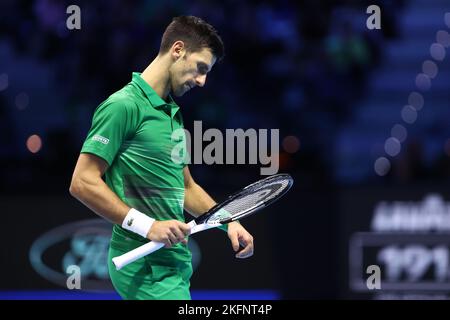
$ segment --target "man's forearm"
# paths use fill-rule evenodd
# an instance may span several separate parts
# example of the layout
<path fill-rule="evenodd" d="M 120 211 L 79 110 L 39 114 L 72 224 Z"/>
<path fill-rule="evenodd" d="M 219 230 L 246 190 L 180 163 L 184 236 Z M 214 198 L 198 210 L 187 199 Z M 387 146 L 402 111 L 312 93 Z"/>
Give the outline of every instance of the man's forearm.
<path fill-rule="evenodd" d="M 202 187 L 195 183 L 193 183 L 189 188 L 185 188 L 185 201 L 184 206 L 185 210 L 189 212 L 192 215 L 196 217 L 204 213 L 217 204 Z M 219 227 L 219 228 L 226 232 L 228 231 L 228 225 L 223 225 Z M 240 222 L 235 221 L 228 224 L 234 224 Z"/>
<path fill-rule="evenodd" d="M 195 183 L 185 189 L 185 201 L 184 206 L 185 210 L 189 212 L 192 215 L 196 217 L 202 214 L 207 211 L 216 204 L 216 203 L 202 187 Z"/>
<path fill-rule="evenodd" d="M 104 182 L 101 178 L 93 179 L 95 178 L 88 179 L 78 178 L 72 182 L 70 190 L 71 194 L 97 214 L 110 221 L 117 224 L 122 224 L 123 221 L 130 209 L 124 202 L 120 200 L 117 196 Z"/>

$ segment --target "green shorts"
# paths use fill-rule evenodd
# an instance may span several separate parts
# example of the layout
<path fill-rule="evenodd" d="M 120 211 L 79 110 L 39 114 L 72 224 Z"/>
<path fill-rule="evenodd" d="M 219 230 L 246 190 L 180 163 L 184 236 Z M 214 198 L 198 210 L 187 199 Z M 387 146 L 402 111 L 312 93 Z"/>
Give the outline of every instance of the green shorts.
<path fill-rule="evenodd" d="M 163 251 L 169 251 L 163 248 L 161 253 L 157 252 L 146 256 L 124 267 L 120 270 L 117 270 L 112 262 L 112 258 L 127 252 L 141 245 L 146 242 L 138 241 L 113 232 L 108 255 L 108 265 L 110 277 L 113 285 L 116 290 L 123 299 L 130 300 L 190 300 L 190 279 L 192 275 L 192 265 L 191 260 L 170 259 L 170 255 Z"/>

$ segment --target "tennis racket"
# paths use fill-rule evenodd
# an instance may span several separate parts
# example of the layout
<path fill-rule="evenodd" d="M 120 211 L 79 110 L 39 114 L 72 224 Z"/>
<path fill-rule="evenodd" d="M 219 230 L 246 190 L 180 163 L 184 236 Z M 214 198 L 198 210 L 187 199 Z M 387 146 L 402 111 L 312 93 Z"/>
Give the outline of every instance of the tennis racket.
<path fill-rule="evenodd" d="M 287 174 L 277 174 L 258 181 L 244 188 L 230 196 L 223 202 L 216 205 L 206 212 L 188 223 L 191 228 L 191 234 L 217 227 L 246 217 L 273 203 L 281 197 L 289 190 L 293 183 L 292 177 Z M 118 270 L 142 257 L 162 248 L 164 244 L 160 242 L 151 241 L 120 256 L 113 258 L 112 261 Z"/>

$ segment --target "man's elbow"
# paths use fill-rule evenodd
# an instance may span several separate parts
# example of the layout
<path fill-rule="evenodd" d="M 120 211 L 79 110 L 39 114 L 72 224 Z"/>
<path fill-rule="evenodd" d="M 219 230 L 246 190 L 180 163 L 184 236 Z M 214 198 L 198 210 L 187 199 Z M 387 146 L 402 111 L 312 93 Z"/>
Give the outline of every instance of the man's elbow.
<path fill-rule="evenodd" d="M 185 184 L 184 189 L 185 187 L 185 192 L 187 192 L 194 189 L 196 185 L 196 183 L 192 181 L 189 183 Z"/>
<path fill-rule="evenodd" d="M 194 188 L 197 184 L 196 183 L 192 177 L 188 177 L 190 178 L 185 178 L 184 182 L 184 186 L 185 190 L 189 190 Z"/>
<path fill-rule="evenodd" d="M 82 183 L 80 178 L 75 176 L 73 177 L 72 178 L 71 183 L 69 189 L 70 194 L 74 197 L 78 199 L 79 199 L 82 193 L 83 187 L 83 183 Z"/>

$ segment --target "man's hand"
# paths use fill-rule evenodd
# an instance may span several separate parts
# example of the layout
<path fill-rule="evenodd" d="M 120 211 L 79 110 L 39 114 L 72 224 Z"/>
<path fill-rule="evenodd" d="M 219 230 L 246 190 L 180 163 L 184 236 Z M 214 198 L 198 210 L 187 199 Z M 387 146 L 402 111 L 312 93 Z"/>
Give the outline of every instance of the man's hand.
<path fill-rule="evenodd" d="M 230 238 L 232 245 L 234 251 L 239 253 L 236 254 L 236 258 L 247 258 L 253 255 L 254 249 L 253 238 L 242 225 L 236 222 L 232 222 L 228 224 L 228 237 Z M 240 245 L 244 248 L 238 252 Z"/>
<path fill-rule="evenodd" d="M 166 221 L 154 221 L 154 222 L 147 235 L 147 238 L 150 240 L 164 243 L 166 248 L 171 248 L 175 243 L 181 242 L 187 244 L 186 236 L 190 235 L 190 227 L 186 224 L 177 220 L 168 220 Z"/>

